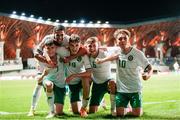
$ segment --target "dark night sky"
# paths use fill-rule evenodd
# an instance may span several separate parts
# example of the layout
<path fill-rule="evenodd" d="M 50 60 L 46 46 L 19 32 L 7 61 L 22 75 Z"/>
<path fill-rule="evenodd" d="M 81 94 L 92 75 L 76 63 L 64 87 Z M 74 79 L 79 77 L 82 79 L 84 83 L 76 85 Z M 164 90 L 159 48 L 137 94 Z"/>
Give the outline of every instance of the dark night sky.
<path fill-rule="evenodd" d="M 94 21 L 98 20 L 114 22 L 125 23 L 143 21 L 147 20 L 151 20 L 159 18 L 165 18 L 169 17 L 180 16 L 180 0 L 170 0 L 166 1 L 152 0 L 144 0 L 144 2 L 136 0 L 127 0 L 129 1 L 121 0 L 82 0 L 84 1 L 76 0 L 22 0 L 2 0 L 1 3 L 0 12 L 7 13 L 12 13 L 13 10 L 17 11 L 20 15 L 23 11 L 24 12 L 29 15 L 33 14 L 38 17 L 41 16 L 46 19 L 49 18 L 54 19 L 52 20 L 58 19 L 63 20 L 68 19 L 69 21 L 76 20 L 84 19 L 88 21 Z"/>

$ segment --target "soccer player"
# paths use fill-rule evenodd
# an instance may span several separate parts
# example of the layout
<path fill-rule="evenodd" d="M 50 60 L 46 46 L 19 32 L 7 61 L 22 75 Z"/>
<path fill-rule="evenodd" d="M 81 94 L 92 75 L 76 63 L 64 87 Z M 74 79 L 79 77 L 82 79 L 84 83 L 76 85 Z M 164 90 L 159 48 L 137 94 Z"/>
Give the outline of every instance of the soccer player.
<path fill-rule="evenodd" d="M 86 55 L 82 56 L 80 56 L 72 60 L 68 63 L 67 64 L 67 77 L 66 81 L 69 85 L 70 91 L 70 99 L 73 113 L 75 113 L 75 114 L 80 112 L 80 114 L 82 117 L 86 117 L 87 115 L 87 108 L 89 99 L 90 83 L 89 85 L 91 74 L 91 66 L 89 62 L 88 56 Z M 81 45 L 80 37 L 76 34 L 72 34 L 69 40 L 69 50 L 67 55 L 76 55 L 80 49 Z M 80 100 L 80 96 L 82 88 L 83 88 L 83 95 L 82 106 L 80 110 L 80 105 L 78 104 Z M 63 53 L 65 53 L 64 51 Z"/>
<path fill-rule="evenodd" d="M 54 40 L 54 44 L 59 47 L 65 46 L 63 47 L 68 47 L 69 43 L 69 39 L 70 37 L 66 34 L 65 33 L 66 30 L 64 26 L 60 25 L 56 26 L 55 26 L 53 30 L 53 33 L 49 35 L 46 35 L 43 39 L 39 44 L 35 53 L 36 53 L 35 56 L 35 58 L 42 62 L 48 63 L 49 64 L 53 66 L 54 66 L 54 65 L 51 60 L 50 60 L 48 56 L 44 57 L 43 57 L 41 53 L 43 52 L 43 49 L 45 41 L 49 39 L 53 39 Z M 86 50 L 84 47 L 81 47 L 77 55 L 67 56 L 63 58 L 63 60 L 66 64 L 67 63 L 72 59 L 77 58 L 75 57 L 81 56 L 85 54 L 86 54 L 87 51 Z"/>
<path fill-rule="evenodd" d="M 45 42 L 50 40 L 54 40 L 53 41 L 56 46 L 68 46 L 69 38 L 69 36 L 65 34 L 65 27 L 61 25 L 59 25 L 55 27 L 54 26 L 53 33 L 49 35 L 46 35 L 43 39 L 39 44 L 37 47 L 37 48 L 34 53 L 36 55 L 34 55 L 35 57 L 39 62 L 38 68 L 39 74 L 43 74 L 42 73 L 44 69 L 43 63 L 44 64 L 49 64 L 48 66 L 52 67 L 56 67 L 55 63 L 53 63 L 48 55 L 43 49 L 45 45 Z M 28 114 L 28 116 L 34 116 L 34 114 L 37 104 L 38 100 L 40 97 L 42 85 L 42 81 L 38 79 L 42 78 L 42 75 L 40 75 L 36 77 L 37 83 L 37 85 L 35 86 L 32 99 L 31 108 Z"/>
<path fill-rule="evenodd" d="M 121 49 L 121 53 L 115 54 L 111 56 L 101 59 L 99 59 L 95 62 L 99 63 L 103 63 L 101 62 L 116 60 L 117 67 L 116 84 L 117 88 L 116 99 L 116 106 L 117 116 L 124 116 L 128 113 L 126 108 L 129 102 L 132 107 L 132 111 L 129 111 L 129 115 L 130 114 L 134 116 L 140 116 L 143 114 L 142 103 L 142 96 L 141 98 L 142 93 L 142 89 L 141 76 L 145 81 L 149 79 L 152 73 L 152 67 L 148 60 L 143 53 L 143 52 L 137 49 L 132 47 L 129 40 L 131 36 L 131 34 L 128 30 L 124 29 L 119 29 L 115 31 L 114 36 L 116 40 L 117 44 Z"/>
<path fill-rule="evenodd" d="M 48 66 L 43 70 L 45 71 L 41 78 L 39 78 L 43 81 L 41 81 L 46 90 L 47 100 L 48 104 L 50 108 L 50 112 L 46 118 L 50 118 L 54 117 L 55 113 L 54 103 L 55 103 L 56 109 L 56 114 L 60 115 L 63 114 L 63 107 L 65 95 L 65 79 L 64 64 L 59 62 L 59 58 L 56 53 L 56 47 L 52 39 L 50 39 L 45 42 L 45 48 L 44 48 L 46 52 L 52 61 L 54 64 L 55 62 L 56 67 L 50 68 L 51 66 L 48 64 L 44 63 L 44 65 Z"/>
<path fill-rule="evenodd" d="M 115 82 L 111 76 L 111 62 L 109 61 L 105 62 L 101 64 L 96 64 L 95 60 L 97 59 L 95 58 L 104 58 L 108 56 L 107 51 L 105 51 L 99 48 L 100 46 L 99 41 L 97 37 L 90 37 L 90 39 L 89 37 L 85 43 L 86 48 L 87 47 L 89 55 L 89 57 L 92 68 L 93 78 L 92 76 L 93 82 L 92 91 L 91 96 L 89 113 L 94 113 L 98 110 L 98 106 L 99 106 L 105 94 L 106 93 L 110 92 L 111 112 L 111 113 L 114 117 L 116 115 L 115 110 Z"/>
<path fill-rule="evenodd" d="M 63 113 L 63 108 L 66 91 L 65 84 L 65 77 L 64 64 L 63 62 L 59 62 L 59 55 L 58 57 L 55 49 L 56 56 L 55 60 L 57 60 L 57 67 L 54 71 L 54 68 L 53 70 L 49 70 L 49 73 L 48 74 L 43 81 L 43 86 L 44 84 L 47 88 L 47 90 L 49 86 L 51 92 L 52 90 L 54 93 L 54 100 L 53 102 L 55 103 L 56 113 L 58 115 L 62 115 Z M 51 42 L 48 44 L 52 44 L 55 46 L 53 47 L 57 47 L 53 44 L 53 41 L 52 40 L 48 41 Z M 53 58 L 50 59 L 53 60 Z"/>
<path fill-rule="evenodd" d="M 53 63 L 47 53 L 43 51 L 44 45 L 45 47 L 45 42 L 49 40 L 53 40 L 54 44 L 59 47 L 65 46 L 67 47 L 69 43 L 69 36 L 65 34 L 65 27 L 61 25 L 57 25 L 59 26 L 54 27 L 53 34 L 48 35 L 43 38 L 43 39 L 39 44 L 37 48 L 34 53 L 35 54 L 35 58 L 41 63 L 45 63 L 50 65 L 48 66 L 54 67 L 56 66 L 55 63 Z M 31 108 L 28 114 L 28 116 L 34 116 L 35 109 L 37 105 L 38 100 L 40 96 L 42 85 L 42 83 L 38 81 L 39 77 L 35 78 L 37 79 L 37 84 L 35 88 L 34 89 L 32 100 Z M 78 56 L 80 56 L 86 54 L 86 52 L 87 52 L 85 48 L 81 47 L 80 50 L 77 55 L 73 56 L 68 56 L 63 58 L 64 62 L 68 62 L 69 60 L 74 58 Z M 43 68 L 40 64 L 40 73 L 42 73 L 43 69 Z"/>

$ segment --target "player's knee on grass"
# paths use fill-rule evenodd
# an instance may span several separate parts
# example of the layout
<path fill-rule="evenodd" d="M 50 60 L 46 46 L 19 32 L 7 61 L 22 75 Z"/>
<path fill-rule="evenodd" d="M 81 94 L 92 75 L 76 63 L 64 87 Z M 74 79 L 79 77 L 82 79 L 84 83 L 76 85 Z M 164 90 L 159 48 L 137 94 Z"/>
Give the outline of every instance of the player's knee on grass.
<path fill-rule="evenodd" d="M 133 108 L 132 111 L 132 115 L 138 117 L 142 116 L 143 112 L 142 108 Z"/>
<path fill-rule="evenodd" d="M 75 114 L 79 114 L 80 106 L 80 101 L 76 101 L 76 102 L 71 103 L 72 112 Z"/>
<path fill-rule="evenodd" d="M 123 107 L 119 107 L 116 109 L 117 115 L 118 116 L 124 116 L 128 113 L 126 113 L 126 109 Z"/>
<path fill-rule="evenodd" d="M 57 103 L 55 104 L 56 108 L 55 106 L 56 110 L 56 114 L 59 115 L 63 115 L 63 104 L 59 104 Z"/>
<path fill-rule="evenodd" d="M 98 108 L 98 106 L 90 106 L 89 109 L 89 113 L 93 113 L 97 112 Z"/>
<path fill-rule="evenodd" d="M 115 81 L 111 80 L 108 82 L 108 90 L 109 90 L 111 94 L 115 94 L 116 92 L 116 85 Z"/>

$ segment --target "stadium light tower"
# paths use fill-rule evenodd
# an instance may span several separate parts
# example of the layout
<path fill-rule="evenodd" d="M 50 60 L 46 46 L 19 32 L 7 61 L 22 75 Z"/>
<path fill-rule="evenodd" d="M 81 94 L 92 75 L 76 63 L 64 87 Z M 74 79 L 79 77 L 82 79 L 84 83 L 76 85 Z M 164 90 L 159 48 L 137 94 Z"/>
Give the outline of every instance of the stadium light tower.
<path fill-rule="evenodd" d="M 85 20 L 81 20 L 80 23 L 84 24 L 85 22 Z"/>
<path fill-rule="evenodd" d="M 17 15 L 16 11 L 13 11 L 12 14 L 9 15 L 9 17 L 16 19 L 29 21 L 32 22 L 36 22 L 38 23 L 51 25 L 55 26 L 59 24 L 61 24 L 65 26 L 66 27 L 89 27 L 87 28 L 91 27 L 89 28 L 93 27 L 98 28 L 96 27 L 109 28 L 113 26 L 109 24 L 109 21 L 105 21 L 103 24 L 99 19 L 97 22 L 89 21 L 90 22 L 83 20 L 85 19 L 82 19 L 78 22 L 75 20 L 72 21 L 72 23 L 68 23 L 68 20 L 64 20 L 64 22 L 60 23 L 60 20 L 55 20 L 53 23 L 49 17 L 47 20 L 43 20 L 43 18 L 42 17 L 36 18 L 35 19 L 34 15 L 30 15 L 29 17 L 25 16 L 26 14 L 24 12 L 20 14 L 22 15 Z M 112 25 L 115 26 L 117 27 L 117 25 Z"/>
<path fill-rule="evenodd" d="M 11 13 L 15 15 L 16 13 L 16 11 L 14 11 Z"/>

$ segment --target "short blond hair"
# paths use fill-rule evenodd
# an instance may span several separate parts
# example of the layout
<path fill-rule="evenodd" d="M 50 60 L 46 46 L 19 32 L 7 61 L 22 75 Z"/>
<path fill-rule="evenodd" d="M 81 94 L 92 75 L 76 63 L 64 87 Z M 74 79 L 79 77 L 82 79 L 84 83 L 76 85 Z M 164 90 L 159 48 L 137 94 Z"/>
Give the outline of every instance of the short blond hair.
<path fill-rule="evenodd" d="M 119 38 L 116 38 L 120 35 L 118 34 L 124 34 L 128 36 L 130 39 L 131 35 L 131 34 L 129 30 L 125 29 L 117 29 L 114 33 L 114 38 L 117 39 Z"/>
<path fill-rule="evenodd" d="M 94 36 L 95 37 L 90 37 L 86 40 L 85 44 L 91 44 L 95 42 L 96 44 L 96 41 L 99 45 L 100 44 L 98 38 Z"/>
<path fill-rule="evenodd" d="M 81 42 L 80 36 L 77 34 L 71 34 L 69 41 L 70 42 Z"/>

